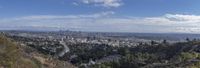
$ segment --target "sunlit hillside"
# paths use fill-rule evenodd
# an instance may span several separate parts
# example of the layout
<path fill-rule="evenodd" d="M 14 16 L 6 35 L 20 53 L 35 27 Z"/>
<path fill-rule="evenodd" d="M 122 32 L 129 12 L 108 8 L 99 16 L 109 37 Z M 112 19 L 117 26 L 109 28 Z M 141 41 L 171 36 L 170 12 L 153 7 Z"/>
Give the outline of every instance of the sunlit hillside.
<path fill-rule="evenodd" d="M 40 54 L 29 48 L 24 46 L 18 45 L 20 44 L 15 43 L 9 39 L 2 35 L 0 35 L 0 68 L 67 68 L 65 67 L 70 68 L 74 68 L 74 66 L 68 63 L 57 60 L 54 59 L 45 55 Z"/>

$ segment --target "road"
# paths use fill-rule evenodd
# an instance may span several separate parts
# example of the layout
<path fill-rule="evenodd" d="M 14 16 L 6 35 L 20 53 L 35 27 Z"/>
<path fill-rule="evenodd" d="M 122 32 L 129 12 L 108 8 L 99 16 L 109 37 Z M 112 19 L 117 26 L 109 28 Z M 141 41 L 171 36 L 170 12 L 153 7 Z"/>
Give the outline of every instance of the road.
<path fill-rule="evenodd" d="M 62 47 L 64 47 L 62 51 L 58 53 L 59 58 L 60 57 L 63 57 L 65 53 L 69 52 L 71 50 L 69 48 L 63 40 L 59 42 L 61 43 L 60 44 L 64 46 Z"/>

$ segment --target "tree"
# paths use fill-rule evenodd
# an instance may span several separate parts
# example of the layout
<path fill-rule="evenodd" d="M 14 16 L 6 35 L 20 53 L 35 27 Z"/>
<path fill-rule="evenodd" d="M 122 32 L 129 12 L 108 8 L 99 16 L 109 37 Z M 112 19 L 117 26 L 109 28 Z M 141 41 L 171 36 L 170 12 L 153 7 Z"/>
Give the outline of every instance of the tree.
<path fill-rule="evenodd" d="M 162 42 L 163 44 L 167 44 L 167 40 L 164 39 Z"/>
<path fill-rule="evenodd" d="M 188 38 L 185 39 L 187 40 L 185 41 L 190 42 L 190 39 Z"/>
<path fill-rule="evenodd" d="M 156 42 L 152 40 L 151 42 L 151 46 L 152 45 L 156 44 Z"/>

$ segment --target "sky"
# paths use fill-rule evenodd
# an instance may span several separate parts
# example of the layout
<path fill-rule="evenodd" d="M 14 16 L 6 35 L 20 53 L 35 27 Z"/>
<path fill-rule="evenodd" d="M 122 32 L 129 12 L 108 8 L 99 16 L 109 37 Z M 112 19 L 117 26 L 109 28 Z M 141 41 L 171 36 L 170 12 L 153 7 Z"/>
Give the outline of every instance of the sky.
<path fill-rule="evenodd" d="M 109 32 L 128 32 L 151 33 L 200 33 L 200 0 L 0 0 L 0 30 L 43 30 L 47 31 L 62 30 L 82 31 Z"/>

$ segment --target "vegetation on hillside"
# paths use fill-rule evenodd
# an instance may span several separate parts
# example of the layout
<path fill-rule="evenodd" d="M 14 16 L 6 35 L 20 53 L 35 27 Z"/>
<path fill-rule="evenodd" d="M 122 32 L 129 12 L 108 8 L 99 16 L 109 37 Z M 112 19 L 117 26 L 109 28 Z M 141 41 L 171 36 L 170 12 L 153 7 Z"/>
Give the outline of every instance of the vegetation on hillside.
<path fill-rule="evenodd" d="M 26 46 L 22 46 L 16 43 L 15 43 L 6 37 L 2 35 L 0 35 L 0 68 L 67 68 L 65 67 L 70 68 L 75 68 L 74 66 L 69 63 L 65 62 L 66 61 L 61 61 L 55 58 L 53 58 L 50 56 L 38 53 L 37 51 L 31 48 Z"/>
<path fill-rule="evenodd" d="M 199 68 L 200 66 L 200 41 L 187 41 L 189 42 L 185 42 L 172 44 L 161 43 L 157 45 L 147 45 L 147 44 L 138 46 L 136 47 L 129 48 L 127 47 L 121 48 L 122 50 L 120 51 L 124 53 L 120 54 L 124 56 L 118 61 L 108 62 L 106 62 L 101 64 L 97 64 L 90 66 L 93 68 L 178 68 L 176 67 L 183 68 Z"/>
<path fill-rule="evenodd" d="M 7 68 L 40 68 L 39 62 L 38 64 L 37 61 L 34 61 L 30 59 L 26 58 L 23 57 L 21 51 L 20 53 L 20 49 L 15 45 L 17 44 L 10 41 L 10 40 L 5 37 L 6 36 L 1 35 L 0 38 L 0 67 Z"/>
<path fill-rule="evenodd" d="M 149 44 L 142 44 L 138 46 L 132 47 L 114 47 L 102 44 L 103 45 L 89 44 L 78 44 L 69 46 L 71 49 L 70 53 L 66 55 L 66 57 L 63 57 L 62 60 L 66 60 L 66 59 L 75 65 L 85 68 L 85 67 L 96 68 L 178 68 L 176 67 L 185 68 L 199 68 L 200 66 L 200 41 L 196 40 L 184 42 L 180 42 L 172 44 L 169 44 L 165 39 L 163 42 L 159 43 L 155 41 L 152 41 L 155 43 Z M 93 62 L 94 60 L 95 64 L 91 64 L 91 60 Z M 108 59 L 113 59 L 113 61 L 108 61 Z M 111 56 L 115 56 L 116 57 L 108 58 Z M 116 59 L 113 58 L 117 58 L 120 57 L 120 59 Z M 98 62 L 101 61 L 104 60 L 103 62 Z M 67 55 L 68 56 L 70 57 L 68 59 Z M 87 64 L 87 66 L 84 65 Z M 106 60 L 104 59 L 107 58 Z M 70 56 L 71 54 L 71 58 Z"/>

